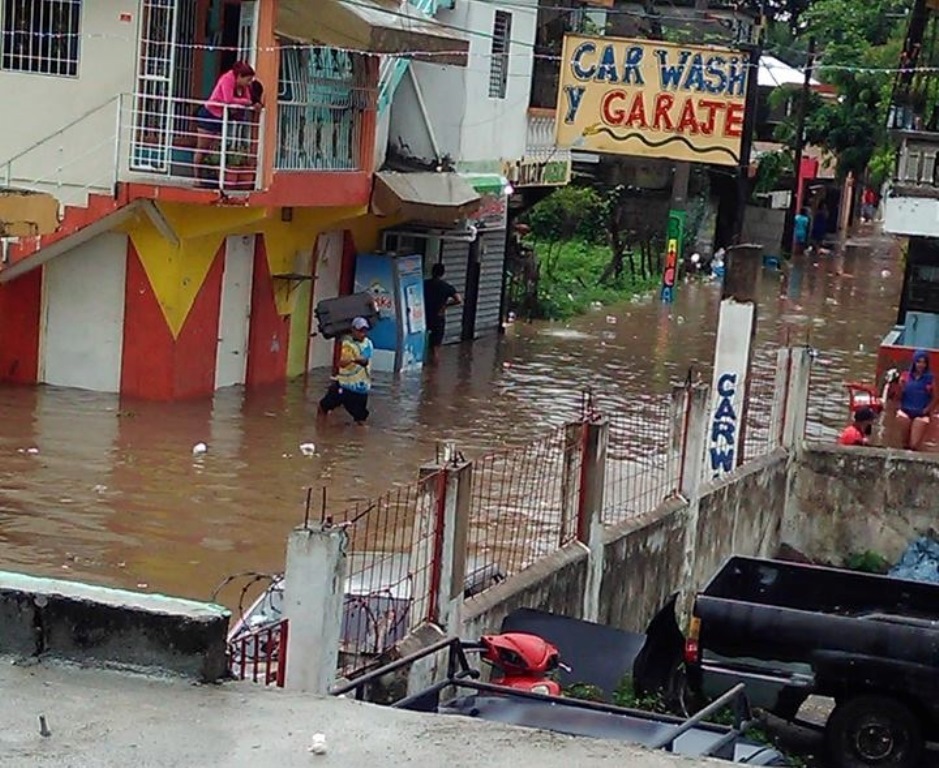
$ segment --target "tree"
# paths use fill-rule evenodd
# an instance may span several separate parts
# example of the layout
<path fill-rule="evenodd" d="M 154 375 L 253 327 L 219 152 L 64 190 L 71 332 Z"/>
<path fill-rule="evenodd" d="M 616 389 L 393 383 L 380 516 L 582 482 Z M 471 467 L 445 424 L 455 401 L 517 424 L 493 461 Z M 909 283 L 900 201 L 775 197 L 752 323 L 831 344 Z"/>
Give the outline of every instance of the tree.
<path fill-rule="evenodd" d="M 801 14 L 805 27 L 803 35 L 814 35 L 818 41 L 821 55 L 817 72 L 820 80 L 835 87 L 837 95 L 835 99 L 813 100 L 806 118 L 806 138 L 808 142 L 823 147 L 837 157 L 839 177 L 851 172 L 859 176 L 864 174 L 872 158 L 887 142 L 886 125 L 893 79 L 890 70 L 897 68 L 906 26 L 906 4 L 900 0 L 817 0 Z"/>

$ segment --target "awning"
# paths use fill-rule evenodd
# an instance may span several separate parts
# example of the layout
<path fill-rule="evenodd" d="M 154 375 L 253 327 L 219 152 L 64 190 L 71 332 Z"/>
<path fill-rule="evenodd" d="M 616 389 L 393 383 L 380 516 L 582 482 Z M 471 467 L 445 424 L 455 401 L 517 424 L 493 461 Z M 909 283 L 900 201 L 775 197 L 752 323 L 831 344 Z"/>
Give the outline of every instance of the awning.
<path fill-rule="evenodd" d="M 792 67 L 772 56 L 765 54 L 760 57 L 758 72 L 758 86 L 775 88 L 786 85 L 803 85 L 805 76 L 803 71 Z M 815 78 L 810 78 L 810 86 L 816 86 L 821 85 Z"/>
<path fill-rule="evenodd" d="M 469 42 L 454 31 L 438 23 L 430 16 L 416 9 L 408 3 L 388 0 L 280 0 L 277 13 L 276 30 L 278 34 L 300 41 L 316 42 L 341 48 L 373 53 L 393 55 L 407 55 L 411 58 L 432 63 L 466 67 L 468 58 Z"/>
<path fill-rule="evenodd" d="M 500 174 L 472 173 L 461 173 L 461 177 L 468 182 L 475 191 L 481 194 L 489 194 L 499 196 L 505 194 L 510 186 L 508 179 Z"/>
<path fill-rule="evenodd" d="M 443 173 L 421 172 L 414 173 L 380 172 L 375 174 L 371 205 L 372 212 L 381 216 L 399 216 L 410 221 L 450 225 L 468 217 L 480 208 L 481 196 L 457 173 Z"/>
<path fill-rule="evenodd" d="M 55 232 L 58 227 L 59 202 L 49 194 L 10 188 L 0 188 L 0 237 L 25 237 L 46 235 Z"/>

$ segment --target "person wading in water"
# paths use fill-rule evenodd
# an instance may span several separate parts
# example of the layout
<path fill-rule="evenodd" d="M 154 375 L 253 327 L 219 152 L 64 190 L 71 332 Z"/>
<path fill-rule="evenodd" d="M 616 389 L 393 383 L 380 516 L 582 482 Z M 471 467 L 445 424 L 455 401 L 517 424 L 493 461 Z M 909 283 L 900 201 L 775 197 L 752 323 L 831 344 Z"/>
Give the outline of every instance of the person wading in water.
<path fill-rule="evenodd" d="M 432 277 L 424 281 L 424 296 L 431 362 L 436 364 L 439 358 L 439 349 L 443 342 L 446 326 L 446 311 L 449 307 L 458 305 L 462 303 L 462 298 L 453 286 L 444 280 L 445 268 L 442 263 L 435 263 L 432 268 Z"/>
<path fill-rule="evenodd" d="M 352 322 L 350 335 L 344 338 L 342 342 L 338 371 L 325 396 L 320 400 L 318 413 L 322 417 L 341 406 L 351 415 L 357 425 L 364 426 L 369 416 L 368 398 L 371 387 L 371 360 L 373 352 L 372 342 L 367 336 L 370 327 L 368 321 L 362 317 L 355 317 Z"/>

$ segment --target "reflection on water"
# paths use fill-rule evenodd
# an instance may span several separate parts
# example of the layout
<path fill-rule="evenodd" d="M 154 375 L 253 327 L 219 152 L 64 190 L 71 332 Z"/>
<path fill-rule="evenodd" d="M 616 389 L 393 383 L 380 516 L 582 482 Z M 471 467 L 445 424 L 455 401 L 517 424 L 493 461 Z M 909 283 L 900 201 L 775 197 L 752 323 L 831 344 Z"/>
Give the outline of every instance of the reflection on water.
<path fill-rule="evenodd" d="M 525 441 L 577 412 L 581 390 L 591 387 L 606 408 L 635 408 L 667 392 L 672 380 L 684 380 L 690 366 L 709 380 L 719 294 L 717 284 L 681 285 L 676 303 L 666 308 L 650 299 L 599 310 L 565 324 L 517 324 L 502 338 L 444 350 L 440 369 L 398 379 L 377 378 L 370 428 L 355 429 L 339 411 L 328 425 L 317 425 L 314 410 L 327 380 L 324 374 L 260 392 L 225 391 L 205 402 L 171 404 L 119 401 L 116 397 L 46 387 L 0 389 L 0 567 L 204 598 L 224 576 L 240 571 L 281 569 L 287 531 L 302 519 L 304 487 L 327 488 L 328 507 L 334 511 L 415 478 L 418 466 L 433 456 L 437 440 L 454 438 L 467 455 Z M 836 424 L 845 412 L 844 379 L 870 379 L 879 342 L 894 319 L 901 271 L 887 239 L 847 247 L 842 255 L 805 260 L 781 271 L 762 271 L 756 364 L 759 376 L 772 376 L 775 345 L 808 340 L 821 350 L 814 385 L 829 400 Z M 207 454 L 194 457 L 192 447 L 202 441 L 210 446 Z M 300 452 L 302 442 L 316 445 L 313 457 Z"/>

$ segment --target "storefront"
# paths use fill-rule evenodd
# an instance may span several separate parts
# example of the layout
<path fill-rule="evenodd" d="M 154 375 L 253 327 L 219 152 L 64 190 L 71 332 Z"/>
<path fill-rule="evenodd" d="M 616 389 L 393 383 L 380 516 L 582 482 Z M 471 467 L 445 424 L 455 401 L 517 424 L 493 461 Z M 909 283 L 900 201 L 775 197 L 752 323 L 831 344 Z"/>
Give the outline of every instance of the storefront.
<path fill-rule="evenodd" d="M 448 227 L 422 225 L 417 220 L 385 231 L 383 238 L 383 249 L 388 252 L 421 254 L 423 258 L 425 276 L 429 277 L 434 264 L 441 263 L 446 267 L 445 279 L 463 296 L 463 305 L 448 312 L 444 343 L 448 344 L 480 338 L 498 333 L 501 325 L 500 311 L 503 285 L 508 214 L 508 193 L 512 190 L 506 178 L 497 174 L 460 174 L 458 178 L 467 187 L 473 190 L 477 203 L 473 205 L 474 211 Z"/>

